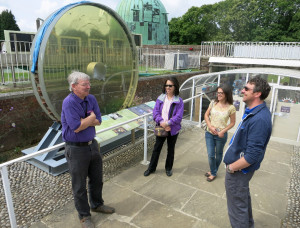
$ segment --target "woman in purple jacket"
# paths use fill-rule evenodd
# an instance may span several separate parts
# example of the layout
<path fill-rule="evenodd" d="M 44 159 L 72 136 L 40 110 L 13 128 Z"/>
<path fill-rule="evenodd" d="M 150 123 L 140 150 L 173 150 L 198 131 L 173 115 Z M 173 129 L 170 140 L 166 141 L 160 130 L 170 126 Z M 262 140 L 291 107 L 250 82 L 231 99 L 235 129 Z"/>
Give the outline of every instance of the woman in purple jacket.
<path fill-rule="evenodd" d="M 166 159 L 165 168 L 167 176 L 172 176 L 172 170 L 174 159 L 174 152 L 175 146 L 179 132 L 181 128 L 181 124 L 184 108 L 183 102 L 179 95 L 179 82 L 175 77 L 171 77 L 166 80 L 163 87 L 162 91 L 163 93 L 157 98 L 155 106 L 153 112 L 153 118 L 157 125 L 162 126 L 165 130 L 169 132 L 168 137 L 160 137 L 156 136 L 156 143 L 155 143 L 150 163 L 148 169 L 144 172 L 144 176 L 148 176 L 156 171 L 156 169 L 161 150 L 166 139 L 167 139 L 168 150 Z"/>

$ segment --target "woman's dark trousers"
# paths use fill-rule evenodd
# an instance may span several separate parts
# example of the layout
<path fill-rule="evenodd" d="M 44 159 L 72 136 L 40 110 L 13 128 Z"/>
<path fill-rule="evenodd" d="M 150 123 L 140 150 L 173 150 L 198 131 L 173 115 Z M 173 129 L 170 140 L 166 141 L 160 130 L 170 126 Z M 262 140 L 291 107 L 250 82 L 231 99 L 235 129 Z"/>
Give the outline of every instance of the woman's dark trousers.
<path fill-rule="evenodd" d="M 177 140 L 178 134 L 171 136 L 169 132 L 169 136 L 165 137 L 157 137 L 156 135 L 156 143 L 155 143 L 151 158 L 151 159 L 148 170 L 149 169 L 153 173 L 156 169 L 161 151 L 161 150 L 166 139 L 167 139 L 167 143 L 168 147 L 167 152 L 167 157 L 165 165 L 165 170 L 168 171 L 172 170 L 174 160 L 175 146 Z"/>

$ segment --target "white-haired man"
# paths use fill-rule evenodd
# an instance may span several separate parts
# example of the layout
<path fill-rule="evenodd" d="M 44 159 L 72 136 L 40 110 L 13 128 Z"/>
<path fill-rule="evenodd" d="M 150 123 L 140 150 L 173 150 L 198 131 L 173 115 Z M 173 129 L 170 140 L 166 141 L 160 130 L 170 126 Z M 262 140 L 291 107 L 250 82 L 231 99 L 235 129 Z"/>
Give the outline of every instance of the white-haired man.
<path fill-rule="evenodd" d="M 66 143 L 65 150 L 65 156 L 67 160 L 72 182 L 72 188 L 74 199 L 76 209 L 77 209 L 81 224 L 83 228 L 94 228 L 94 224 L 92 223 L 90 211 L 105 213 L 114 213 L 115 209 L 105 205 L 102 197 L 103 179 L 103 165 L 97 141 L 94 139 L 95 135 L 95 126 L 101 124 L 101 113 L 96 99 L 93 95 L 89 94 L 90 88 L 90 77 L 85 73 L 74 71 L 68 77 L 69 87 L 71 92 L 64 100 L 62 106 L 61 120 L 62 126 L 62 133 L 63 139 Z M 88 176 L 89 201 L 87 195 L 86 182 Z"/>

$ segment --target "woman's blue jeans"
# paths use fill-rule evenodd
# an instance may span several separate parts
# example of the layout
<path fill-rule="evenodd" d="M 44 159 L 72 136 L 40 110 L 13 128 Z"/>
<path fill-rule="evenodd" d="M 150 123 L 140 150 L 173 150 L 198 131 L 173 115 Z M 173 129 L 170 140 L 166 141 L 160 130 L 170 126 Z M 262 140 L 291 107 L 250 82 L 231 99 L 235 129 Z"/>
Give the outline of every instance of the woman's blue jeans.
<path fill-rule="evenodd" d="M 227 132 L 225 133 L 223 138 L 221 138 L 208 132 L 205 133 L 206 144 L 207 148 L 208 158 L 210 169 L 211 175 L 216 176 L 217 174 L 218 169 L 222 160 L 223 153 L 223 149 L 227 140 Z"/>

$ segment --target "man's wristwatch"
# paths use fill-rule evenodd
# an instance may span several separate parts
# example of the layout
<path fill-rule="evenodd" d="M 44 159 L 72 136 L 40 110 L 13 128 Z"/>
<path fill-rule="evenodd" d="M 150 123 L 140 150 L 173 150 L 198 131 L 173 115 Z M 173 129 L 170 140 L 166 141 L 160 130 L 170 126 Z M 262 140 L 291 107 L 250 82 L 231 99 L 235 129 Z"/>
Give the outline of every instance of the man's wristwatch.
<path fill-rule="evenodd" d="M 226 171 L 229 173 L 234 173 L 234 171 L 230 169 L 230 166 L 229 168 L 230 165 L 227 165 L 226 167 Z"/>

